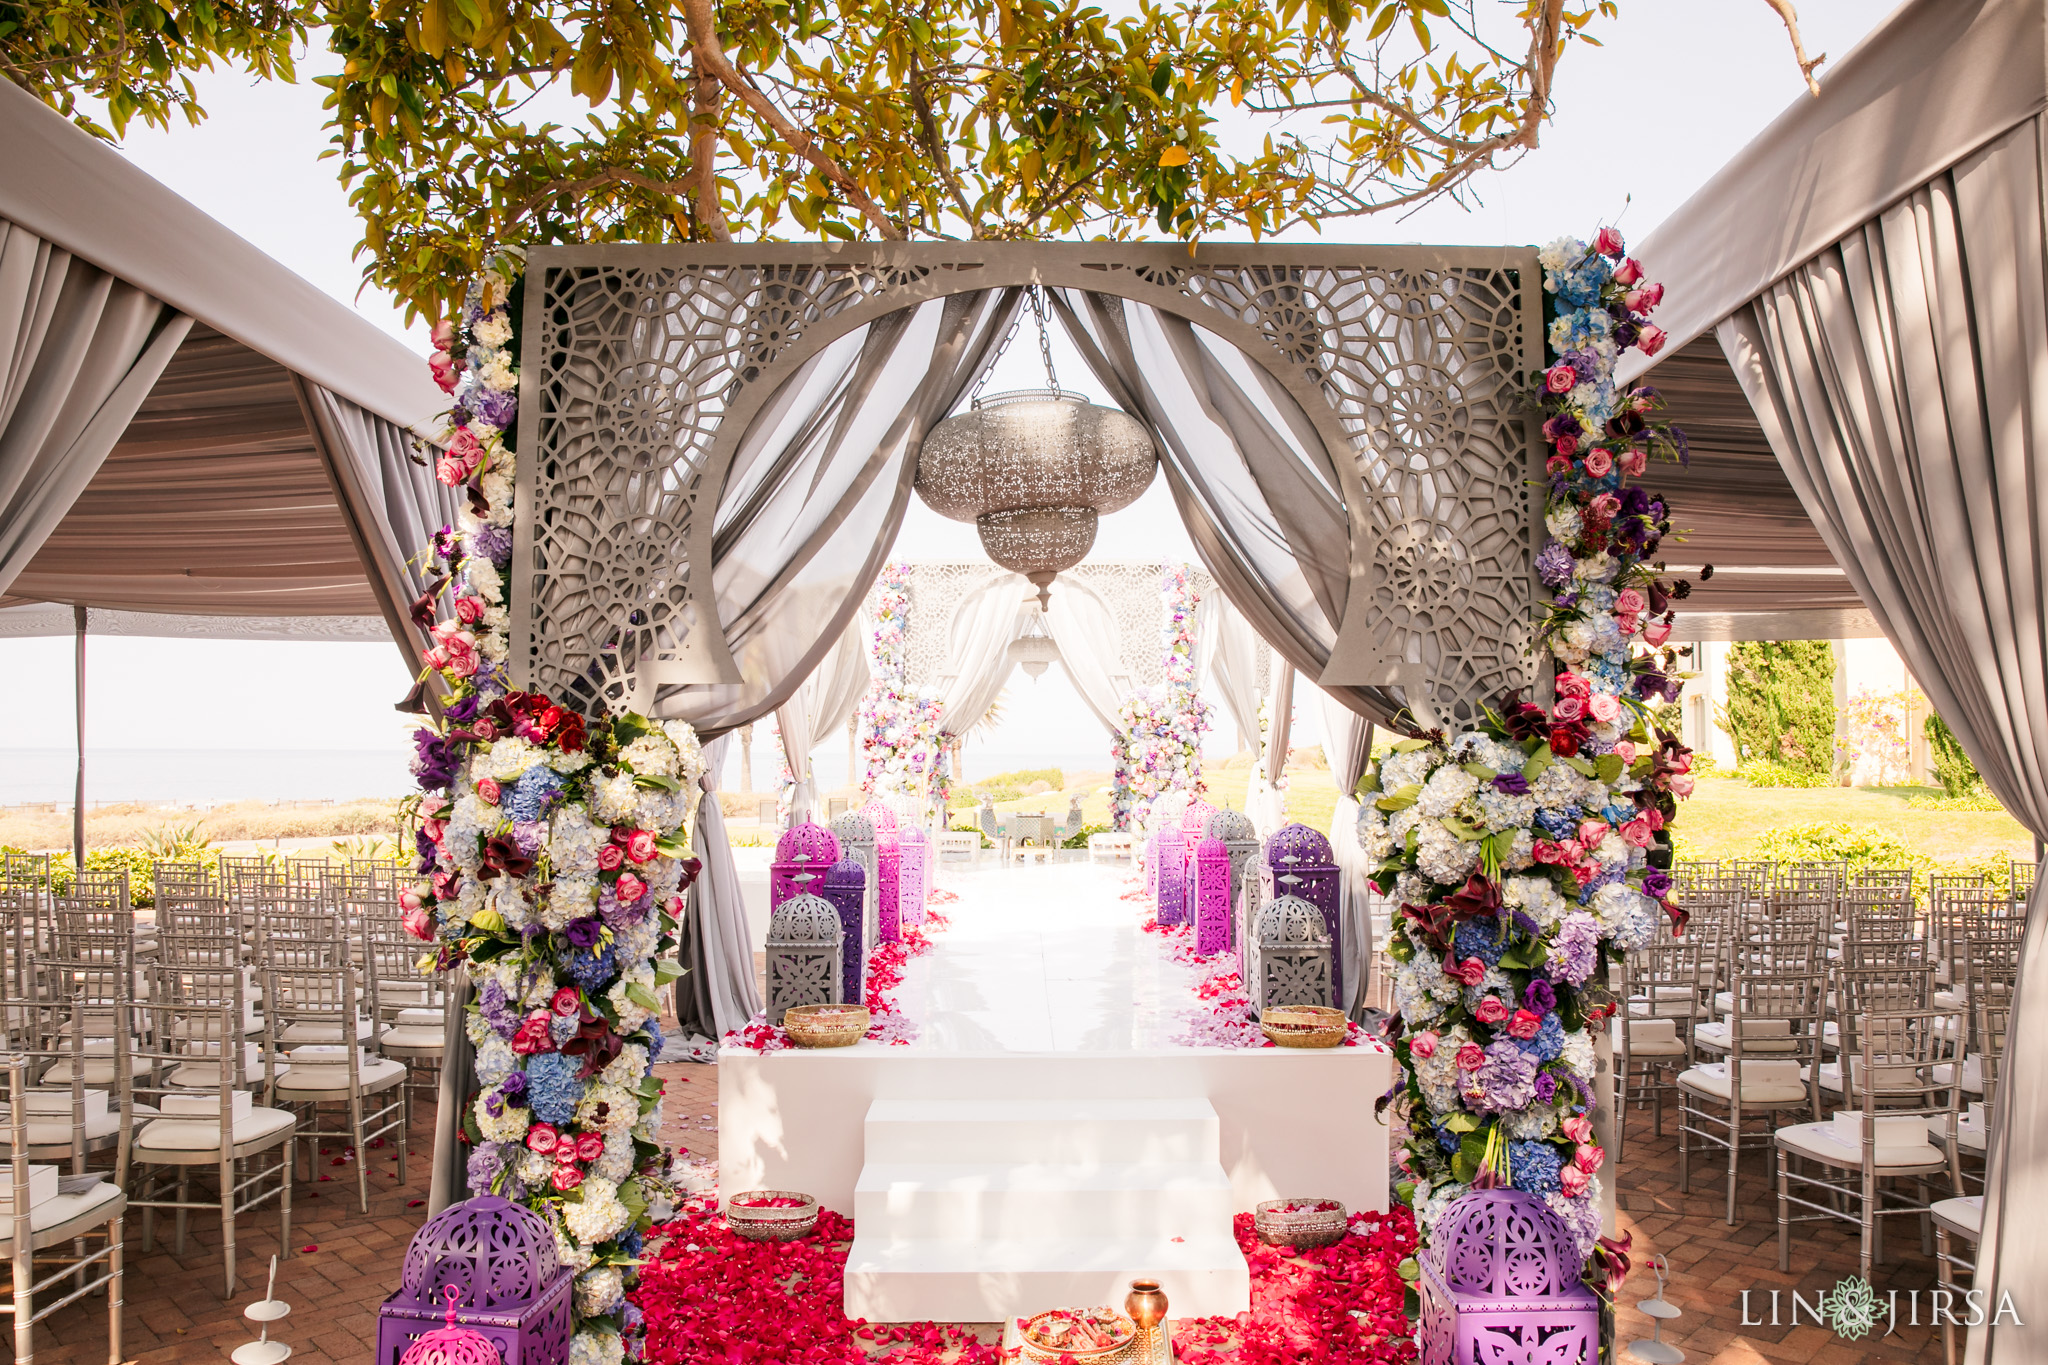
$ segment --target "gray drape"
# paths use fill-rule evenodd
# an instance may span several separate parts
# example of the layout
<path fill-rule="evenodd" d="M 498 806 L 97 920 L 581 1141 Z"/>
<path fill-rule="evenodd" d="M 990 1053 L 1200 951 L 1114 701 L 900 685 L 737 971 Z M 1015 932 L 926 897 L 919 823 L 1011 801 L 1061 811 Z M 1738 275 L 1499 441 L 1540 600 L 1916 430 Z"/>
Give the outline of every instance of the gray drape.
<path fill-rule="evenodd" d="M 0 596 L 15 581 L 96 473 L 193 325 L 191 319 L 14 224 L 0 220 Z"/>
<path fill-rule="evenodd" d="M 2043 640 L 2043 537 L 2048 511 L 2048 283 L 2040 123 L 2031 122 L 1972 155 L 1781 280 L 1720 326 L 1719 338 L 1805 508 L 1938 712 L 1951 725 L 2001 803 L 2038 835 L 2048 831 L 2048 649 Z M 1972 1331 L 1970 1361 L 2048 1359 L 2048 1320 L 2032 1304 L 2048 1272 L 2048 1125 L 2048 949 L 2037 892 L 2028 925 L 1995 1118 L 1976 1285 L 2016 1294 L 2026 1325 Z"/>
<path fill-rule="evenodd" d="M 703 791 L 692 833 L 692 852 L 703 865 L 687 896 L 680 957 L 688 971 L 676 984 L 676 1015 L 684 1033 L 701 1033 L 715 1040 L 727 1032 L 743 1027 L 763 1007 L 756 979 L 753 947 L 717 792 L 719 774 L 733 742 L 729 732 L 704 747 Z"/>
<path fill-rule="evenodd" d="M 1168 485 L 1203 563 L 1232 603 L 1285 659 L 1311 676 L 1320 676 L 1334 646 L 1349 591 L 1350 530 L 1331 458 L 1306 412 L 1271 374 L 1228 341 L 1149 305 L 1087 290 L 1055 290 L 1053 301 L 1083 357 L 1117 403 L 1154 430 Z M 1382 688 L 1340 687 L 1335 692 L 1347 707 L 1383 719 L 1392 716 L 1395 704 Z"/>
<path fill-rule="evenodd" d="M 1345 999 L 1339 1004 L 1357 1019 L 1369 998 L 1369 980 L 1374 958 L 1367 878 L 1372 867 L 1356 836 L 1360 805 L 1353 793 L 1368 761 L 1373 726 L 1320 689 L 1315 689 L 1323 730 L 1323 746 L 1338 794 L 1328 834 L 1339 875 L 1341 923 L 1345 956 L 1341 975 Z"/>
<path fill-rule="evenodd" d="M 292 378 L 311 433 L 330 472 L 336 495 L 386 623 L 415 675 L 422 669 L 421 633 L 409 620 L 410 605 L 429 583 L 423 551 L 437 529 L 455 520 L 455 495 L 410 457 L 410 434 L 392 422 L 301 377 Z"/>
<path fill-rule="evenodd" d="M 789 818 L 792 825 L 810 818 L 816 798 L 811 756 L 821 736 L 833 733 L 847 722 L 872 680 L 865 630 L 858 621 L 849 624 L 836 645 L 787 702 L 775 711 L 786 764 L 794 779 Z"/>

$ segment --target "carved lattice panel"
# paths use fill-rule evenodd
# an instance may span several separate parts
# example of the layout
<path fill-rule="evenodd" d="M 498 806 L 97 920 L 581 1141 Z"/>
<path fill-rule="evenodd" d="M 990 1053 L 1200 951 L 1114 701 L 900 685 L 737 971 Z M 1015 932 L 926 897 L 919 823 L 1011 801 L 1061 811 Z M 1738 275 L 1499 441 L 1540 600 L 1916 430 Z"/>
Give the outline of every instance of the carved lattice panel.
<path fill-rule="evenodd" d="M 650 702 L 655 685 L 739 682 L 716 618 L 710 568 L 714 515 L 739 436 L 778 386 L 833 339 L 904 307 L 968 290 L 1037 283 L 1123 296 L 1190 319 L 1248 353 L 1294 395 L 1332 453 L 1349 520 L 1354 586 L 1334 663 L 1383 683 L 1421 684 L 1439 717 L 1467 717 L 1473 703 L 1533 678 L 1525 652 L 1535 601 L 1534 431 L 1517 398 L 1521 379 L 1541 363 L 1539 297 L 1532 249 L 1204 245 L 1192 262 L 1186 247 L 1102 244 L 932 243 L 922 244 L 544 247 L 530 253 L 523 333 L 518 518 L 511 586 L 514 683 L 572 698 L 586 709 Z M 1157 680 L 1156 636 L 1122 620 L 1134 685 Z"/>

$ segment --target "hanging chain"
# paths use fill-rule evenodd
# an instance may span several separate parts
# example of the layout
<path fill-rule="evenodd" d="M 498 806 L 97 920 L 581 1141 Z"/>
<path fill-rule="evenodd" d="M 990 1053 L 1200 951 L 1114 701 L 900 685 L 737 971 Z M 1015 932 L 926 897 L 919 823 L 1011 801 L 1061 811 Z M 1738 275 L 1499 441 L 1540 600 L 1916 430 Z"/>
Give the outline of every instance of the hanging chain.
<path fill-rule="evenodd" d="M 1028 286 L 1027 298 L 1037 329 L 1042 361 L 1046 372 L 1048 388 L 1056 399 L 1064 396 L 1055 371 L 1050 345 L 1044 294 L 1042 286 Z M 1021 311 L 1013 319 L 991 358 L 983 368 L 970 393 L 970 407 L 979 409 L 982 393 L 994 370 L 1013 342 L 1022 322 Z"/>

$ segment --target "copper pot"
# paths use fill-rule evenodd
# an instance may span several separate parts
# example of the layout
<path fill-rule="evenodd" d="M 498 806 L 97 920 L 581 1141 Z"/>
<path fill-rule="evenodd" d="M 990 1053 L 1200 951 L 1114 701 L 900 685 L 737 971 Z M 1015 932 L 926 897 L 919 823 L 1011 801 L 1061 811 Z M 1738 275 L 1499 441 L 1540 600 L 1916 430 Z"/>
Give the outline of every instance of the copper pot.
<path fill-rule="evenodd" d="M 1138 1279 L 1131 1282 L 1131 1290 L 1124 1303 L 1125 1313 L 1139 1329 L 1148 1331 L 1164 1323 L 1168 1314 L 1168 1300 L 1157 1280 Z"/>

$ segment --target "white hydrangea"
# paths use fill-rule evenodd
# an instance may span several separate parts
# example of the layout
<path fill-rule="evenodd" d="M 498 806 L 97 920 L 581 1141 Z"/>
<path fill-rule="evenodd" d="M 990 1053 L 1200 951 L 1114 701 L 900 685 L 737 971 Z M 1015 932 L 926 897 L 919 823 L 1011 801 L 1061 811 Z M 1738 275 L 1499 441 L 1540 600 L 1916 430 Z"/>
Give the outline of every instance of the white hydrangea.
<path fill-rule="evenodd" d="M 581 771 L 590 766 L 594 761 L 588 752 L 582 750 L 572 753 L 556 749 L 548 752 L 546 761 L 551 768 L 564 775 L 570 775 Z"/>
<path fill-rule="evenodd" d="M 497 825 L 499 817 L 497 808 L 484 801 L 471 789 L 458 797 L 446 814 L 446 834 L 441 845 L 455 856 L 459 865 L 474 868 L 476 856 L 475 845 L 477 839 Z"/>
<path fill-rule="evenodd" d="M 609 831 L 593 825 L 580 807 L 568 804 L 552 816 L 547 845 L 549 860 L 558 876 L 573 873 L 588 874 L 594 883 L 595 875 L 599 870 L 598 853 L 609 840 Z"/>
<path fill-rule="evenodd" d="M 1394 839 L 1389 835 L 1387 817 L 1372 804 L 1366 804 L 1361 809 L 1357 827 L 1357 839 L 1361 849 L 1368 857 L 1376 862 L 1385 858 L 1394 846 Z"/>
<path fill-rule="evenodd" d="M 509 1043 L 489 1031 L 486 1025 L 486 1037 L 474 1040 L 477 1048 L 474 1062 L 476 1078 L 479 1084 L 487 1087 L 496 1085 L 517 1066 L 517 1058 Z"/>
<path fill-rule="evenodd" d="M 1578 508 L 1566 503 L 1560 503 L 1551 507 L 1546 514 L 1546 526 L 1552 537 L 1569 544 L 1577 542 L 1583 531 L 1583 518 Z"/>
<path fill-rule="evenodd" d="M 568 1365 L 622 1365 L 624 1358 L 623 1344 L 617 1334 L 603 1332 L 579 1332 L 572 1338 Z"/>
<path fill-rule="evenodd" d="M 642 874 L 648 885 L 650 899 L 657 904 L 665 902 L 678 891 L 682 874 L 681 859 L 662 856 L 649 866 L 642 869 Z"/>
<path fill-rule="evenodd" d="M 1531 795 L 1538 809 L 1554 813 L 1577 806 L 1586 787 L 1586 782 L 1574 769 L 1563 763 L 1551 763 L 1531 785 Z"/>
<path fill-rule="evenodd" d="M 1524 1110 L 1503 1112 L 1500 1116 L 1500 1125 L 1505 1136 L 1511 1140 L 1540 1140 L 1551 1136 L 1551 1130 L 1556 1127 L 1557 1111 L 1549 1106 L 1536 1105 Z"/>
<path fill-rule="evenodd" d="M 618 960 L 631 962 L 652 958 L 659 939 L 659 928 L 657 919 L 650 913 L 637 923 L 628 926 L 622 930 L 614 930 L 614 937 Z"/>
<path fill-rule="evenodd" d="M 1388 821 L 1388 834 L 1391 841 L 1397 844 L 1404 843 L 1410 830 L 1417 826 L 1423 819 L 1422 814 L 1417 806 L 1409 806 L 1391 816 Z"/>
<path fill-rule="evenodd" d="M 1495 830 L 1524 828 L 1533 820 L 1536 808 L 1535 798 L 1528 795 L 1513 795 L 1489 784 L 1478 792 L 1478 805 L 1489 829 Z"/>
<path fill-rule="evenodd" d="M 1575 267 L 1586 255 L 1587 247 L 1581 240 L 1568 236 L 1562 236 L 1544 245 L 1539 251 L 1539 263 L 1545 271 L 1563 273 Z"/>
<path fill-rule="evenodd" d="M 1594 1042 L 1590 1031 L 1582 1029 L 1566 1032 L 1558 1060 L 1568 1070 L 1590 1084 L 1594 1076 L 1597 1065 Z"/>
<path fill-rule="evenodd" d="M 671 777 L 675 775 L 678 757 L 676 749 L 663 734 L 652 733 L 642 736 L 623 747 L 619 754 L 618 762 L 632 768 L 635 773 L 648 776 Z"/>
<path fill-rule="evenodd" d="M 1423 952 L 1407 963 L 1397 963 L 1393 969 L 1395 1006 L 1410 1026 L 1425 1024 L 1444 1013 L 1445 1004 L 1432 993 L 1432 988 L 1445 981 L 1440 965 L 1431 954 Z"/>
<path fill-rule="evenodd" d="M 590 1317 L 609 1313 L 624 1298 L 624 1286 L 622 1272 L 615 1266 L 601 1266 L 585 1272 L 575 1279 L 573 1293 L 575 1311 L 578 1317 Z"/>
<path fill-rule="evenodd" d="M 598 1074 L 601 1083 L 635 1090 L 647 1073 L 649 1062 L 647 1047 L 636 1043 L 628 1043 L 614 1059 Z M 647 974 L 651 981 L 652 975 L 651 968 Z"/>
<path fill-rule="evenodd" d="M 611 1134 L 607 1136 L 604 1152 L 592 1168 L 594 1173 L 606 1179 L 616 1182 L 622 1181 L 633 1172 L 635 1158 L 634 1135 L 630 1132 Z"/>
<path fill-rule="evenodd" d="M 525 1107 L 505 1105 L 500 1114 L 493 1116 L 487 1109 L 484 1097 L 480 1096 L 474 1106 L 474 1115 L 480 1135 L 485 1141 L 512 1142 L 523 1141 L 531 1121 L 531 1110 Z"/>
<path fill-rule="evenodd" d="M 607 1133 L 630 1131 L 639 1114 L 639 1100 L 637 1094 L 623 1086 L 601 1082 L 590 1086 L 577 1107 L 576 1122 L 583 1127 Z"/>
<path fill-rule="evenodd" d="M 465 878 L 453 900 L 439 903 L 442 913 L 451 926 L 466 925 L 475 914 L 487 904 L 490 884 L 470 876 Z"/>
<path fill-rule="evenodd" d="M 631 814 L 636 825 L 663 835 L 672 834 L 687 823 L 694 809 L 694 789 L 672 793 L 659 788 L 640 788 Z"/>
<path fill-rule="evenodd" d="M 623 1233 L 632 1223 L 632 1213 L 617 1197 L 618 1184 L 601 1176 L 587 1175 L 579 1188 L 582 1194 L 581 1202 L 564 1204 L 564 1224 L 569 1234 L 581 1247 L 588 1248 L 610 1240 Z"/>
<path fill-rule="evenodd" d="M 1626 868 L 1631 850 L 1630 845 L 1610 826 L 1609 831 L 1602 839 L 1594 851 L 1594 856 L 1604 865 Z"/>
<path fill-rule="evenodd" d="M 1425 816 L 1434 819 L 1442 819 L 1453 814 L 1461 804 L 1474 795 L 1478 788 L 1478 778 L 1458 766 L 1444 766 L 1431 775 L 1423 787 L 1415 807 Z"/>
<path fill-rule="evenodd" d="M 575 1240 L 564 1220 L 566 1225 L 554 1228 L 560 1264 L 574 1271 L 582 1271 L 595 1263 L 595 1254 L 589 1247 Z M 587 1191 L 595 1178 L 587 1178 L 580 1188 Z M 580 1207 L 575 1204 L 564 1204 L 564 1211 Z"/>
<path fill-rule="evenodd" d="M 1603 934 L 1624 950 L 1633 951 L 1647 946 L 1655 939 L 1661 914 L 1655 904 L 1634 887 L 1624 883 L 1615 883 L 1601 888 L 1593 897 L 1590 906 L 1600 924 Z"/>
<path fill-rule="evenodd" d="M 651 1110 L 642 1114 L 628 1134 L 629 1139 L 636 1139 L 660 1146 L 660 1135 L 662 1124 L 664 1101 L 658 1098 Z"/>
<path fill-rule="evenodd" d="M 686 787 L 695 787 L 706 769 L 701 742 L 694 728 L 683 720 L 670 720 L 662 723 L 662 732 L 678 751 L 677 778 Z"/>
<path fill-rule="evenodd" d="M 488 897 L 490 907 L 502 917 L 508 926 L 514 929 L 522 928 L 529 918 L 528 888 L 522 879 L 506 877 L 495 879 L 491 884 L 493 888 Z"/>
<path fill-rule="evenodd" d="M 1535 864 L 1533 853 L 1535 834 L 1528 828 L 1517 829 L 1507 852 L 1500 860 L 1503 868 L 1511 871 L 1525 869 Z"/>
<path fill-rule="evenodd" d="M 1441 748 L 1433 745 L 1407 752 L 1391 754 L 1381 763 L 1382 785 L 1386 791 L 1391 792 L 1408 785 L 1419 785 L 1426 780 L 1432 767 L 1443 761 L 1445 754 Z"/>
<path fill-rule="evenodd" d="M 508 314 L 502 310 L 494 310 L 485 314 L 474 323 L 470 330 L 473 341 L 484 348 L 500 348 L 509 344 L 512 334 L 512 329 Z"/>
<path fill-rule="evenodd" d="M 1523 910 L 1545 931 L 1552 929 L 1560 922 L 1566 911 L 1566 902 L 1550 878 L 1542 876 L 1507 877 L 1502 884 L 1503 901 L 1508 905 Z"/>
<path fill-rule="evenodd" d="M 587 916 L 593 912 L 598 894 L 598 884 L 594 878 L 582 875 L 564 876 L 555 882 L 539 915 L 541 923 L 550 930 L 560 932 L 571 920 Z"/>
<path fill-rule="evenodd" d="M 657 1013 L 630 999 L 629 988 L 636 984 L 651 995 L 655 989 L 655 974 L 651 964 L 641 959 L 624 970 L 619 979 L 607 992 L 607 999 L 616 1011 L 618 1019 L 617 1027 L 622 1034 L 635 1032 Z M 633 1079 L 637 1083 L 637 1073 Z"/>
<path fill-rule="evenodd" d="M 486 1038 L 495 1036 L 487 1023 L 479 1013 L 471 1012 L 466 1015 L 464 1028 L 473 1045 L 480 1046 Z"/>
<path fill-rule="evenodd" d="M 1439 885 L 1456 885 L 1464 882 L 1480 862 L 1480 844 L 1460 841 L 1440 824 L 1425 821 L 1420 827 L 1420 834 L 1417 844 L 1417 866 L 1424 875 Z"/>
<path fill-rule="evenodd" d="M 498 351 L 474 369 L 478 382 L 484 386 L 499 392 L 510 392 L 517 388 L 517 376 L 508 352 Z"/>
<path fill-rule="evenodd" d="M 494 563 L 485 555 L 472 555 L 463 562 L 463 573 L 471 588 L 490 605 L 502 604 L 504 600 L 502 576 Z"/>
<path fill-rule="evenodd" d="M 1460 1107 L 1455 1059 L 1459 1049 L 1473 1042 L 1472 1036 L 1462 1024 L 1440 1036 L 1434 1055 L 1428 1059 L 1414 1058 L 1416 1078 L 1431 1108 L 1440 1113 L 1454 1110 Z"/>
<path fill-rule="evenodd" d="M 1395 905 L 1407 903 L 1421 903 L 1427 899 L 1430 891 L 1430 885 L 1427 879 L 1414 871 L 1403 871 L 1398 874 L 1391 899 Z"/>
<path fill-rule="evenodd" d="M 514 781 L 540 760 L 541 754 L 525 739 L 516 735 L 505 735 L 493 741 L 486 756 L 488 774 L 503 784 Z"/>
<path fill-rule="evenodd" d="M 591 812 L 597 822 L 606 825 L 628 821 L 634 816 L 638 798 L 638 792 L 630 772 L 619 771 L 593 779 L 590 785 L 591 797 Z"/>

